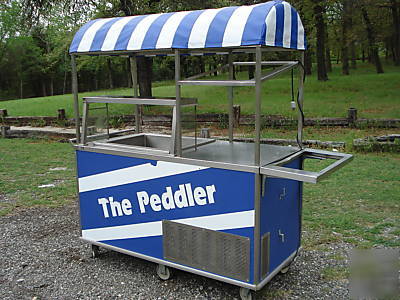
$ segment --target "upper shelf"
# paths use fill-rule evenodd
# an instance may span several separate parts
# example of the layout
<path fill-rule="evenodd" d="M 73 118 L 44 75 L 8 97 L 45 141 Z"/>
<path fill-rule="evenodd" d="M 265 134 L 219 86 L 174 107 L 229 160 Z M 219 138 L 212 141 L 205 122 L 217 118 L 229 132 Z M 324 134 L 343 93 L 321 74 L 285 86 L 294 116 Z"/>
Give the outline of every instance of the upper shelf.
<path fill-rule="evenodd" d="M 176 106 L 176 98 L 170 97 L 166 97 L 160 98 L 156 97 L 152 98 L 138 98 L 126 96 L 96 96 L 92 97 L 83 97 L 84 102 L 89 103 L 111 103 L 128 104 L 151 105 L 172 106 Z M 180 101 L 181 106 L 192 106 L 197 105 L 197 98 L 181 98 Z"/>

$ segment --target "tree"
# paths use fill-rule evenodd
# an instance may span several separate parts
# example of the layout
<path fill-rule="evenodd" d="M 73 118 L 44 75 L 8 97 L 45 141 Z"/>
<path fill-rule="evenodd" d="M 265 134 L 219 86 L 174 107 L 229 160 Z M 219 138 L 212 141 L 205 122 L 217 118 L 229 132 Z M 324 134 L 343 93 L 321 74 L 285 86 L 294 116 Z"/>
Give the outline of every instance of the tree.
<path fill-rule="evenodd" d="M 365 24 L 365 28 L 367 33 L 369 50 L 372 61 L 375 65 L 377 73 L 384 73 L 382 65 L 380 59 L 379 54 L 379 50 L 378 46 L 376 42 L 376 35 L 371 21 L 367 10 L 366 5 L 364 2 L 360 2 L 360 7 Z"/>
<path fill-rule="evenodd" d="M 343 7 L 342 12 L 342 31 L 341 50 L 342 70 L 342 74 L 345 75 L 349 75 L 349 32 L 351 24 L 351 17 L 350 12 L 351 0 L 343 0 L 342 3 Z"/>
<path fill-rule="evenodd" d="M 400 5 L 398 1 L 396 0 L 390 0 L 390 8 L 392 13 L 393 23 L 393 59 L 395 63 L 395 65 L 399 66 L 400 64 Z"/>
<path fill-rule="evenodd" d="M 323 81 L 327 81 L 328 77 L 326 69 L 325 56 L 325 29 L 324 12 L 325 14 L 324 5 L 324 1 L 318 0 L 312 0 L 314 4 L 314 13 L 316 32 L 316 44 L 317 66 L 317 74 L 318 80 Z"/>

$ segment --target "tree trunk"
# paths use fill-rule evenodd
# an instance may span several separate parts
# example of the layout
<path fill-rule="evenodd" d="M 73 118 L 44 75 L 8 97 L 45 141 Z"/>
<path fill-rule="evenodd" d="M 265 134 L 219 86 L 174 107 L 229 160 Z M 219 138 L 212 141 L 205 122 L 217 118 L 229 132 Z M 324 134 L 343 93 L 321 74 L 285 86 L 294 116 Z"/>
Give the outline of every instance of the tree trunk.
<path fill-rule="evenodd" d="M 365 56 L 365 51 L 363 47 L 362 52 L 362 58 L 361 58 L 363 63 L 364 63 L 366 59 Z"/>
<path fill-rule="evenodd" d="M 349 21 L 350 41 L 349 47 L 350 47 L 351 64 L 351 68 L 354 69 L 356 69 L 356 54 L 355 39 L 353 29 L 353 16 L 355 11 L 354 8 L 355 8 L 354 3 L 353 1 L 350 1 L 350 8 Z"/>
<path fill-rule="evenodd" d="M 318 80 L 327 82 L 328 78 L 326 70 L 325 55 L 325 31 L 324 12 L 323 1 L 318 1 L 314 0 L 315 5 L 314 6 L 315 23 L 316 31 L 316 48 L 317 64 L 317 68 Z"/>
<path fill-rule="evenodd" d="M 99 82 L 97 77 L 96 74 L 93 78 L 94 80 L 93 84 L 94 82 L 94 90 L 96 90 L 96 92 L 99 88 L 99 83 L 98 85 Z"/>
<path fill-rule="evenodd" d="M 183 67 L 181 67 L 183 79 L 184 78 L 190 77 L 189 76 L 188 64 L 190 63 L 187 58 L 188 57 L 182 57 L 181 60 L 181 65 Z"/>
<path fill-rule="evenodd" d="M 342 37 L 341 46 L 342 68 L 342 74 L 345 75 L 349 75 L 349 54 L 348 56 L 349 50 L 349 41 L 348 34 L 350 26 L 350 4 L 349 0 L 343 0 L 342 26 Z"/>
<path fill-rule="evenodd" d="M 248 71 L 248 76 L 249 80 L 250 80 L 254 78 L 255 66 L 249 66 Z M 253 53 L 249 53 L 248 56 L 248 61 L 250 61 L 250 62 L 254 61 L 254 55 Z"/>
<path fill-rule="evenodd" d="M 362 4 L 361 8 L 362 14 L 365 22 L 368 39 L 371 60 L 375 65 L 377 73 L 384 73 L 382 65 L 380 59 L 378 50 L 378 46 L 375 41 L 375 32 L 374 32 L 372 24 L 369 18 L 368 13 L 365 7 Z"/>
<path fill-rule="evenodd" d="M 329 47 L 326 47 L 326 66 L 327 72 L 332 72 L 331 54 L 329 53 L 331 52 Z"/>
<path fill-rule="evenodd" d="M 218 71 L 216 70 L 218 66 L 218 64 L 217 57 L 215 56 L 213 56 L 213 60 L 214 64 L 213 65 L 213 69 L 215 69 L 214 74 L 214 76 L 218 76 Z"/>
<path fill-rule="evenodd" d="M 312 53 L 310 49 L 309 49 L 305 51 L 304 66 L 305 70 L 305 74 L 307 75 L 311 75 L 312 73 Z"/>
<path fill-rule="evenodd" d="M 357 61 L 356 49 L 354 40 L 352 40 L 350 46 L 351 62 L 351 67 L 352 69 L 356 69 L 357 68 L 357 64 L 356 59 Z"/>
<path fill-rule="evenodd" d="M 112 89 L 114 88 L 113 76 L 112 71 L 112 66 L 111 61 L 108 57 L 107 59 L 107 63 L 108 73 L 109 84 L 109 88 Z"/>
<path fill-rule="evenodd" d="M 63 94 L 66 94 L 67 82 L 67 53 L 65 50 L 64 57 L 64 71 L 63 88 Z"/>
<path fill-rule="evenodd" d="M 204 73 L 205 71 L 205 66 L 203 56 L 199 56 L 199 66 L 200 72 L 198 73 Z"/>
<path fill-rule="evenodd" d="M 150 97 L 148 98 L 152 98 L 152 62 L 153 64 L 152 58 L 141 56 L 143 57 L 137 57 L 138 75 L 138 80 L 140 97 L 145 98 Z"/>
<path fill-rule="evenodd" d="M 23 81 L 24 80 L 20 79 L 20 99 L 23 99 Z"/>
<path fill-rule="evenodd" d="M 400 15 L 399 17 L 400 11 L 400 6 L 397 0 L 391 0 L 391 7 L 393 20 L 394 34 L 393 44 L 394 54 L 393 60 L 394 60 L 395 65 L 399 66 L 400 64 Z"/>
<path fill-rule="evenodd" d="M 54 80 L 52 76 L 50 79 L 50 95 L 53 96 L 54 94 Z"/>
<path fill-rule="evenodd" d="M 129 56 L 126 60 L 126 64 L 127 72 L 126 70 L 127 78 L 127 86 L 128 88 L 132 88 L 133 84 L 132 81 L 131 66 L 130 59 Z"/>
<path fill-rule="evenodd" d="M 46 91 L 46 84 L 45 80 L 41 80 L 42 92 L 42 96 L 45 97 L 47 96 Z"/>
<path fill-rule="evenodd" d="M 331 55 L 331 53 L 329 44 L 329 40 L 328 27 L 326 23 L 325 22 L 325 40 L 326 42 L 325 51 L 326 69 L 328 73 L 333 71 L 332 70 Z"/>
<path fill-rule="evenodd" d="M 63 94 L 66 94 L 67 82 L 67 72 L 65 69 L 64 73 L 63 86 Z"/>

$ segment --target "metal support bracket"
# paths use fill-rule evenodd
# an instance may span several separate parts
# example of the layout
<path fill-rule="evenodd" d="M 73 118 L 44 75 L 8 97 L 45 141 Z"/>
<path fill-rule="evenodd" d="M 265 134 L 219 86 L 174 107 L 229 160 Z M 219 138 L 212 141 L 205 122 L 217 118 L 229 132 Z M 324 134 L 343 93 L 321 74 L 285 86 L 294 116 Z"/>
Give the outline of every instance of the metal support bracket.
<path fill-rule="evenodd" d="M 286 242 L 285 241 L 285 234 L 281 232 L 281 229 L 279 229 L 278 233 L 281 239 L 282 243 Z"/>
<path fill-rule="evenodd" d="M 267 176 L 263 174 L 260 176 L 262 176 L 261 181 L 261 194 L 263 198 L 265 195 L 267 180 L 268 176 Z"/>
<path fill-rule="evenodd" d="M 286 194 L 286 188 L 283 188 L 283 192 L 280 194 L 279 199 L 282 200 L 285 198 Z"/>

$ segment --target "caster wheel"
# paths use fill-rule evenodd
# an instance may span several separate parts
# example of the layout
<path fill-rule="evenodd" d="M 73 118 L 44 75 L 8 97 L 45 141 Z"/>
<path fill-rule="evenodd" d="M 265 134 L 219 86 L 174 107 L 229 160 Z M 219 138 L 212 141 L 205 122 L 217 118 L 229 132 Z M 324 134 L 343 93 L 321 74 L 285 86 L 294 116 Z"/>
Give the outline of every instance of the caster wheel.
<path fill-rule="evenodd" d="M 289 271 L 290 267 L 290 266 L 291 265 L 287 266 L 281 269 L 280 272 L 281 274 L 285 274 Z"/>
<path fill-rule="evenodd" d="M 96 245 L 91 245 L 91 255 L 93 259 L 98 257 L 100 253 L 100 247 Z"/>
<path fill-rule="evenodd" d="M 251 290 L 246 288 L 241 287 L 239 292 L 240 294 L 240 296 L 241 300 L 254 300 L 255 298 Z"/>
<path fill-rule="evenodd" d="M 172 273 L 171 269 L 164 265 L 160 264 L 158 264 L 156 270 L 157 274 L 161 280 L 167 280 L 171 278 L 172 274 Z"/>

